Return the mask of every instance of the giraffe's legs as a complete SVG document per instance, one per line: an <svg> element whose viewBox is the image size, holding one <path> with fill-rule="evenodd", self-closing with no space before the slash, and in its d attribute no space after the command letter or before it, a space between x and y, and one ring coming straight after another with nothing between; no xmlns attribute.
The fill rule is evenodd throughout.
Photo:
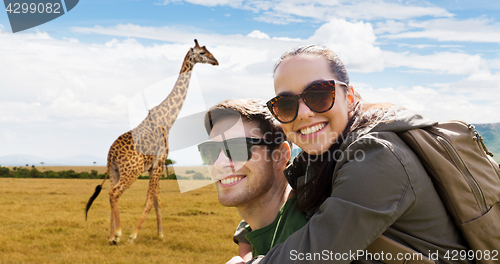
<svg viewBox="0 0 500 264"><path fill-rule="evenodd" d="M137 177L128 178L121 174L120 175L120 179L116 185L112 187L109 193L110 195L110 201L112 214L111 223L111 229L115 228L114 229L114 234L110 231L111 236L110 237L110 243L117 244L120 240L121 234L122 236L119 208L118 202L120 197L127 188L134 182ZM112 225L114 221L114 226ZM134 175L139 174L135 173Z"/></svg>
<svg viewBox="0 0 500 264"><path fill-rule="evenodd" d="M110 244L115 244L114 239L115 241L115 224L113 211L111 211L110 224L110 235L109 240ZM118 236L118 240L119 242L119 238Z"/></svg>
<svg viewBox="0 0 500 264"><path fill-rule="evenodd" d="M118 184L111 188L110 193L111 216L110 231L110 243L113 244L117 244L120 240L121 235L122 235L120 222L120 218L118 202L119 198L126 188L119 182Z"/></svg>
<svg viewBox="0 0 500 264"><path fill-rule="evenodd" d="M149 172L150 178L148 191L145 205L144 210L142 214L136 227L130 237L128 241L129 243L133 243L136 238L137 238L137 234L151 209L156 202L155 199L159 193L157 193L159 188L159 181L163 167L158 168L152 168ZM161 217L160 220L156 220L161 222ZM157 211L157 217L159 212ZM156 210L156 204L155 207Z"/></svg>
<svg viewBox="0 0 500 264"><path fill-rule="evenodd" d="M154 203L156 213L157 221L158 237L160 240L164 240L161 223L162 218L161 215L161 207L160 190L160 186L158 183L157 188Z"/></svg>
<svg viewBox="0 0 500 264"><path fill-rule="evenodd" d="M112 195L113 187L115 187L118 183L120 176L116 168L116 164L111 164L111 168L109 172L110 174L110 187L111 185L110 196L111 211L110 218L110 235L109 240L110 244L116 244L119 240L120 235L121 237L121 230L117 230L116 231L118 231L118 236L116 237L115 230L117 226L117 222L115 220L115 215L114 213L112 199L111 200Z"/></svg>

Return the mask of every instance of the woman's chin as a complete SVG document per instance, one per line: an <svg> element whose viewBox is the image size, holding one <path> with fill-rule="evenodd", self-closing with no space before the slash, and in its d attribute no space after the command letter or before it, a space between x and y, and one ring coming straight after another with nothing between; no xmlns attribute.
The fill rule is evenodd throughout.
<svg viewBox="0 0 500 264"><path fill-rule="evenodd" d="M303 150L308 154L311 155L321 155L326 152L329 148L331 146L325 146L320 144L316 144L312 146L298 146Z"/></svg>

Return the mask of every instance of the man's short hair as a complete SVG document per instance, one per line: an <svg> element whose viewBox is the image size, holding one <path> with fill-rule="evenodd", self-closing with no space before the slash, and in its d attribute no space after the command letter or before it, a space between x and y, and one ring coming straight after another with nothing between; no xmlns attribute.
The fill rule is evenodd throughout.
<svg viewBox="0 0 500 264"><path fill-rule="evenodd" d="M287 141L291 147L291 142L288 141L279 122L275 119L267 108L264 101L260 99L251 98L247 99L233 99L224 101L212 107L205 116L205 129L209 135L213 127L220 119L230 117L242 117L244 122L255 123L266 141L280 143Z"/></svg>

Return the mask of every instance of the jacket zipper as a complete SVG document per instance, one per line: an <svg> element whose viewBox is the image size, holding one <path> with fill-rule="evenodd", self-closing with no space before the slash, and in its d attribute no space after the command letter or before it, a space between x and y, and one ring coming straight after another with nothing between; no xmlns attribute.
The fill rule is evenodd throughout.
<svg viewBox="0 0 500 264"><path fill-rule="evenodd" d="M446 139L436 134L438 140L447 150L453 160L455 164L459 169L462 174L469 184L474 195L477 201L481 211L483 215L487 212L487 208L485 200L478 183L471 174L467 167L454 148Z"/></svg>
<svg viewBox="0 0 500 264"><path fill-rule="evenodd" d="M493 157L493 154L487 149L483 139L481 135L479 134L477 130L475 130L475 126L471 124L468 124L468 127L470 131L474 134L473 139L474 140L476 141L479 147L479 148L484 150L484 156L490 163L495 169L495 171L497 175L499 178L500 180L500 164L498 168L496 162L492 162L487 156L488 155L492 157Z"/></svg>

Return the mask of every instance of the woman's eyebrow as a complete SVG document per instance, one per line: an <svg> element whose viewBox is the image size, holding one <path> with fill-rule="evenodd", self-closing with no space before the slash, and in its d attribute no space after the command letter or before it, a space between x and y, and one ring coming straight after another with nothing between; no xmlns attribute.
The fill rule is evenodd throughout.
<svg viewBox="0 0 500 264"><path fill-rule="evenodd" d="M318 83L325 81L327 80L323 79L316 79L318 80L314 80L307 84L305 87L302 91L303 91L312 85ZM281 92L276 95L278 96L292 96L296 94L286 91L282 92Z"/></svg>
<svg viewBox="0 0 500 264"><path fill-rule="evenodd" d="M276 95L278 96L291 96L295 95L293 93L288 91L283 91L285 92L281 92Z"/></svg>

